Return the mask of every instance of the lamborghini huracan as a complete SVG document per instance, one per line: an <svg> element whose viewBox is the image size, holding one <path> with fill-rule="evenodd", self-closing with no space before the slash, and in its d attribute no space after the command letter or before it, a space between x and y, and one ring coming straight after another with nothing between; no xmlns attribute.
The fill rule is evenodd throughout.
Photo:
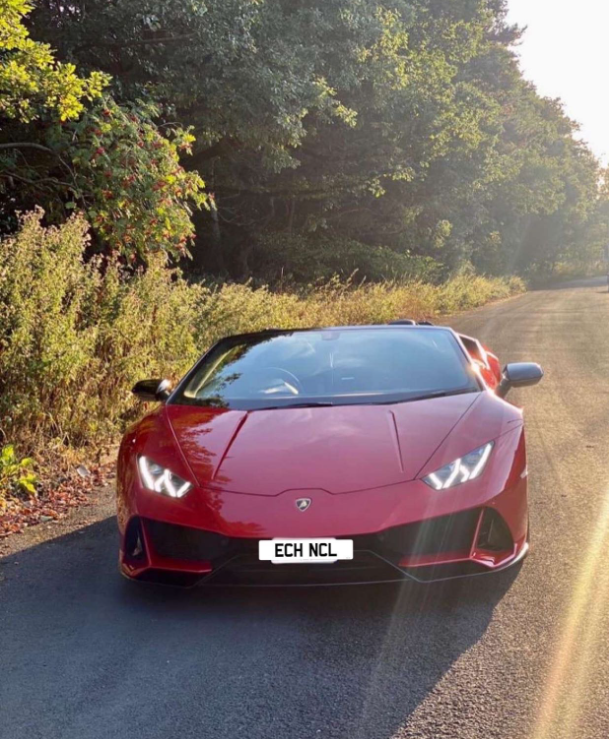
<svg viewBox="0 0 609 739"><path fill-rule="evenodd" d="M505 399L511 388L537 384L544 374L537 363L514 363L501 368L498 358L477 340L448 328L404 320L393 324L296 330L269 330L223 338L206 353L173 389L168 380L142 380L132 389L140 399L157 404L125 434L119 451L117 489L121 573L129 578L189 586L197 584L248 585L294 585L364 583L411 579L427 582L500 571L521 561L528 551L527 465L522 411Z"/></svg>

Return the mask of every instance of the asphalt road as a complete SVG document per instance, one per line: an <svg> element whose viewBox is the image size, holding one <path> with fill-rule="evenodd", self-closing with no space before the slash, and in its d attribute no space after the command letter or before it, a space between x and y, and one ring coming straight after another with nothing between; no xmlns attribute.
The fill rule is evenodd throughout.
<svg viewBox="0 0 609 739"><path fill-rule="evenodd" d="M519 572L443 585L285 590L161 591L127 583L116 574L116 528L111 518L5 558L0 565L0 738L5 739L140 739L214 739L379 738L581 739L609 737L609 296L599 281L584 286L535 292L460 317L452 324L485 340L504 360L537 360L547 369L543 384L512 396L527 409L533 550Z"/></svg>

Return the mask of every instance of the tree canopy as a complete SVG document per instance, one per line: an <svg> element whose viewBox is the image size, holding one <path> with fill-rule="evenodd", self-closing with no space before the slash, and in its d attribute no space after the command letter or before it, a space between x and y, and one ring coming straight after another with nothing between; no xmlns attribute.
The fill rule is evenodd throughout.
<svg viewBox="0 0 609 739"><path fill-rule="evenodd" d="M155 122L159 112L151 102L132 101L119 105L109 92L110 76L95 69L85 76L78 75L74 63L58 61L49 44L31 39L25 21L33 6L25 0L0 0L0 192L3 196L0 214L2 230L6 232L18 223L14 212L41 204L51 219L62 221L75 207L84 210L102 243L110 250L125 253L130 257L161 249L174 254L183 254L194 237L190 204L204 205L203 181L196 172L187 172L179 162L179 151L188 152L194 138L189 130L176 125L160 131Z"/></svg>
<svg viewBox="0 0 609 739"><path fill-rule="evenodd" d="M293 275L306 280L334 271L358 269L370 277L410 273L442 274L467 263L489 273L548 272L562 259L593 250L606 233L606 209L598 161L576 137L576 125L567 118L559 102L543 98L522 77L513 50L521 32L506 22L506 0L215 0L72 0L66 3L40 0L33 9L23 0L0 0L4 18L0 23L0 181L14 209L42 203L50 218L63 219L66 209L84 208L101 243L128 256L162 248L178 256L191 244L196 268L235 277ZM11 227L9 208L4 212L5 230Z"/></svg>

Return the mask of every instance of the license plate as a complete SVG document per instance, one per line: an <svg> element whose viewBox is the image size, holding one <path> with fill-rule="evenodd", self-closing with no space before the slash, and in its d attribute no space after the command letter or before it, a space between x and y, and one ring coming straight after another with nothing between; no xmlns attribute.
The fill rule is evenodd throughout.
<svg viewBox="0 0 609 739"><path fill-rule="evenodd" d="M259 541L259 560L264 561L270 561L275 564L290 563L331 563L340 560L353 560L353 540L339 540L331 538L295 539L278 539Z"/></svg>

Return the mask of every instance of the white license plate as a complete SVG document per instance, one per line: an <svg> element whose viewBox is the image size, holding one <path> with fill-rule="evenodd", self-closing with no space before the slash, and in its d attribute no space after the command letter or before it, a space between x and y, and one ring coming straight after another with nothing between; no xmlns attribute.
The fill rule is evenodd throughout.
<svg viewBox="0 0 609 739"><path fill-rule="evenodd" d="M278 539L259 541L259 560L264 561L270 561L275 564L290 563L331 563L340 560L353 560L353 540L339 540L332 538L293 539Z"/></svg>

